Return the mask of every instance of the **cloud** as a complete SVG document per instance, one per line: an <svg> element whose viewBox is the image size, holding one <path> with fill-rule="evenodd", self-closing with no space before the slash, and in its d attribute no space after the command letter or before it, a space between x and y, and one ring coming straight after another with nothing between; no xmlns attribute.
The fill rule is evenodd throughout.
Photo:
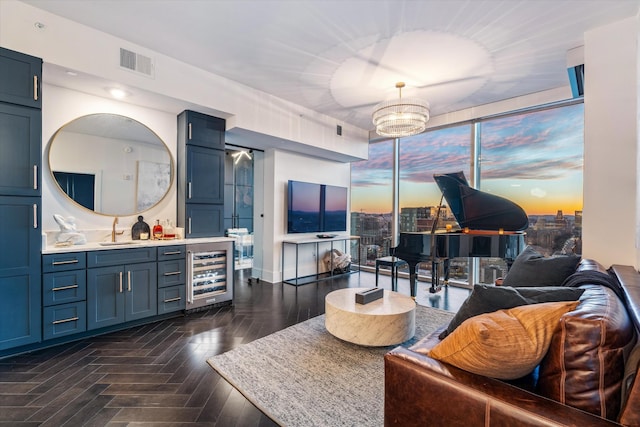
<svg viewBox="0 0 640 427"><path fill-rule="evenodd" d="M546 197L547 193L546 191L538 187L534 187L536 188L532 188L530 191L531 196L538 198L542 198Z"/></svg>

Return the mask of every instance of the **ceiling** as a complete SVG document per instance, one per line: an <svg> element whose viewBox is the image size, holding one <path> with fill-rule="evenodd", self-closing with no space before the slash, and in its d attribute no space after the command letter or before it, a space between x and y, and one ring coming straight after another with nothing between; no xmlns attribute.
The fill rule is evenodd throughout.
<svg viewBox="0 0 640 427"><path fill-rule="evenodd" d="M152 50L368 130L372 128L371 113L376 103L399 96L394 83L401 81L407 83L402 95L419 97L430 103L432 116L549 89L567 86L567 51L582 45L584 32L638 14L639 0L369 0L92 0L22 0L26 3L137 44Z"/></svg>

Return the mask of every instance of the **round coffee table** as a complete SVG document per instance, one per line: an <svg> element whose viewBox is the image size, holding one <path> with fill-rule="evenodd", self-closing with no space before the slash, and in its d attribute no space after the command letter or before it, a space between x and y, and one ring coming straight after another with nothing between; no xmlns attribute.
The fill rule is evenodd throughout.
<svg viewBox="0 0 640 427"><path fill-rule="evenodd" d="M345 288L329 293L325 299L325 328L336 337L349 342L365 346L387 346L399 344L413 337L415 333L415 310L416 304L412 298L392 291L384 290L384 297L367 304L357 304L354 298L356 293L370 288Z"/></svg>

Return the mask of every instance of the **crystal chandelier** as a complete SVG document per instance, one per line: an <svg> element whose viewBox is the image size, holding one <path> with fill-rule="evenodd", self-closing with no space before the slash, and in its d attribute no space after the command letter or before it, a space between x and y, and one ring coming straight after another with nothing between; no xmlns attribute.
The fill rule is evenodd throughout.
<svg viewBox="0 0 640 427"><path fill-rule="evenodd" d="M375 107L372 118L378 135L397 138L415 135L422 132L426 129L426 124L430 117L430 112L428 103L419 99L413 98L402 98L401 90L406 85L402 81L395 84L399 91L399 98L395 100L381 102Z"/></svg>

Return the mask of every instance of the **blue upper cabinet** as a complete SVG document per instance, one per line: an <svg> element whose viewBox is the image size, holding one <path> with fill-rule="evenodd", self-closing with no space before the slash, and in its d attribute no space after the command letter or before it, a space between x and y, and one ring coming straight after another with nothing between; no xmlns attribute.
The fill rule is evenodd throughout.
<svg viewBox="0 0 640 427"><path fill-rule="evenodd" d="M189 145L195 145L203 147L224 150L225 146L224 136L226 123L224 119L219 118L188 110L180 114L184 121L184 126L182 130L184 133L185 143Z"/></svg>
<svg viewBox="0 0 640 427"><path fill-rule="evenodd" d="M41 97L41 87L42 61L41 59L3 48L0 48L0 101L15 104L36 108L40 109L42 104Z"/></svg>
<svg viewBox="0 0 640 427"><path fill-rule="evenodd" d="M187 178L186 185L186 203L224 204L224 160L225 152L221 150L215 150L194 146L187 146L186 151L187 160L186 169Z"/></svg>
<svg viewBox="0 0 640 427"><path fill-rule="evenodd" d="M223 221L225 162L225 120L188 110L181 113L178 118L178 225L185 228L185 237L212 237L224 235Z"/></svg>
<svg viewBox="0 0 640 427"><path fill-rule="evenodd" d="M0 194L22 196L41 196L41 110L7 103L0 102Z"/></svg>

